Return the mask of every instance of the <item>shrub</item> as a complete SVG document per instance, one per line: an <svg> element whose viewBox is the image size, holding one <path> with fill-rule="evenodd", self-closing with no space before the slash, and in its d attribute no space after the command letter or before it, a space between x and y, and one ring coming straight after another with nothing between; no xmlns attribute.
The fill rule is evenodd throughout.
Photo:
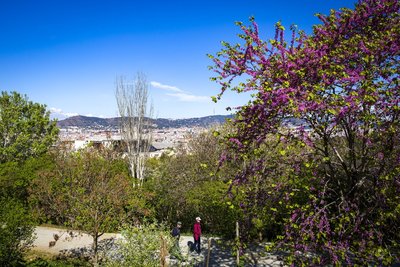
<svg viewBox="0 0 400 267"><path fill-rule="evenodd" d="M107 266L142 266L147 267L156 266L160 266L160 262L165 261L165 257L173 245L173 241L169 231L166 225L155 222L150 223L145 221L144 223L138 226L125 226L122 231L122 238L119 243L119 246L116 252L108 261Z"/></svg>

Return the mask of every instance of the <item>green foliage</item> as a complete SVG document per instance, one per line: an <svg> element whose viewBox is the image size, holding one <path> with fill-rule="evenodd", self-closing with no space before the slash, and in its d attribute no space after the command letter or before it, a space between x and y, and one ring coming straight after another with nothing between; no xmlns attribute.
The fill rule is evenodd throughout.
<svg viewBox="0 0 400 267"><path fill-rule="evenodd" d="M49 154L44 154L37 157L31 157L23 162L12 162L0 163L0 196L5 197L18 199L25 203L29 195L29 186L32 180L37 176L37 172L46 170L54 167L54 164L51 160Z"/></svg>
<svg viewBox="0 0 400 267"><path fill-rule="evenodd" d="M56 126L56 121L51 121L49 117L50 113L46 110L46 106L29 101L27 97L23 96L16 92L8 93L2 91L0 98L0 163L15 161L22 161L32 156L37 156L45 153L48 149L55 141L58 135L58 129Z"/></svg>
<svg viewBox="0 0 400 267"><path fill-rule="evenodd" d="M122 230L122 238L119 244L120 246L117 252L118 256L118 259L110 259L106 265L109 266L127 267L136 266L151 267L160 266L161 256L160 257L162 251L169 251L174 244L174 240L170 234L170 230L166 225L153 222L149 222L145 221L143 224L136 226L132 226L126 225Z"/></svg>
<svg viewBox="0 0 400 267"><path fill-rule="evenodd" d="M15 162L7 162L5 163L0 163L0 196L5 197L16 198L22 200L26 199L26 188L28 184L27 177L21 174L23 164Z"/></svg>
<svg viewBox="0 0 400 267"><path fill-rule="evenodd" d="M31 217L23 205L19 201L14 199L0 198L0 266L23 266L23 253L29 249L33 241L33 225Z"/></svg>
<svg viewBox="0 0 400 267"><path fill-rule="evenodd" d="M132 200L132 188L126 164L108 151L98 151L90 148L75 153L65 154L54 154L54 168L49 168L39 172L31 187L31 203L35 205L38 211L59 224L64 224L75 229L85 232L93 237L94 262L97 262L98 239L103 233L116 230L123 222L127 221L130 214L128 208Z"/></svg>
<svg viewBox="0 0 400 267"><path fill-rule="evenodd" d="M27 97L21 95L16 92L8 93L2 92L0 98L0 266L17 266L23 264L22 257L23 252L28 248L32 241L33 227L33 219L27 209L28 189L30 183L34 175L35 170L43 168L47 161L35 161L37 157L42 157L55 142L58 135L58 129L56 126L56 122L49 119L49 113L44 105L28 101Z"/></svg>
<svg viewBox="0 0 400 267"><path fill-rule="evenodd" d="M31 198L31 203L36 203L42 212L59 224L66 224L85 231L92 231L94 226L100 232L107 230L113 230L119 224L114 220L118 220L120 214L129 201L130 189L128 174L127 169L122 161L101 154L92 149L69 154L53 154L54 167L43 169L40 172L36 173L37 177L33 181L31 189L32 193ZM69 221L68 218L74 218Z"/></svg>
<svg viewBox="0 0 400 267"><path fill-rule="evenodd" d="M307 159L308 149L300 143L286 141L284 142L278 137L271 134L265 139L263 143L252 149L243 155L237 154L236 160L242 169L238 170L234 181L235 185L230 192L239 199L240 207L244 213L242 224L246 226L241 228L242 240L251 240L256 238L260 240L265 239L272 241L284 231L285 219L290 215L292 211L306 204L308 198L310 183L307 177L311 177L310 169L306 168L299 172L301 164L312 165L311 159ZM262 162L262 167L256 165Z"/></svg>
<svg viewBox="0 0 400 267"><path fill-rule="evenodd" d="M186 192L185 197L188 206L187 215L190 219L200 215L204 223L203 227L204 231L211 232L225 237L232 238L235 234L235 222L240 216L241 212L238 206L238 201L230 199L227 194L229 189L229 185L221 181L207 181Z"/></svg>
<svg viewBox="0 0 400 267"><path fill-rule="evenodd" d="M187 148L180 149L174 156L163 156L155 162L152 160L149 171L152 175L151 183L147 183L146 187L154 193L153 203L159 220L167 220L173 224L177 221L183 221L183 231L190 231L195 217L200 216L203 218L203 228L205 232L228 236L233 236L234 223L240 212L238 208L238 201L230 199L228 195L229 183L228 178L235 170L235 166L225 166L219 169L218 165L221 151L220 137L211 130L193 138L189 143ZM231 204L227 204L230 200Z"/></svg>

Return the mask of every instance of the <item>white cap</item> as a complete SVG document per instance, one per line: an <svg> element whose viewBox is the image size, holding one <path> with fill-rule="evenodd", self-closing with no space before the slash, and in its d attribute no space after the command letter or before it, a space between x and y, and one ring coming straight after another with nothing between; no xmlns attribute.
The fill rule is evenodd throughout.
<svg viewBox="0 0 400 267"><path fill-rule="evenodd" d="M196 221L200 221L202 219L200 217L196 217Z"/></svg>

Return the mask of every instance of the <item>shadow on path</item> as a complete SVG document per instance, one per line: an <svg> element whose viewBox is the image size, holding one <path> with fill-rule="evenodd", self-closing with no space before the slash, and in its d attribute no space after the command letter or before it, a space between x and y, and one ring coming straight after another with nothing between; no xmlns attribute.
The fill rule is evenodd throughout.
<svg viewBox="0 0 400 267"><path fill-rule="evenodd" d="M169 261L169 266L193 266L200 267L211 266L215 267L219 266L224 267L233 266L237 266L235 253L233 253L231 245L220 239L214 238L209 238L211 239L203 238L202 249L200 254L190 251L190 244L192 241L185 239L181 242L181 250L183 261L179 261L172 256ZM244 260L244 266L249 267L263 266L268 267L279 267L284 265L279 255L266 253L263 245L258 246L253 246L246 250L244 255L242 258L242 264ZM210 243L210 249L208 246Z"/></svg>

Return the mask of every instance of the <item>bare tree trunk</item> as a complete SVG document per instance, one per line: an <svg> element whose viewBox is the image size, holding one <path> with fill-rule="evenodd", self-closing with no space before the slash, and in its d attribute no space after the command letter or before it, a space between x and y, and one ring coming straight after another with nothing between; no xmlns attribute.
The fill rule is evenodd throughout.
<svg viewBox="0 0 400 267"><path fill-rule="evenodd" d="M131 175L134 181L134 186L142 186L144 181L145 171L145 162L148 157L152 141L151 121L149 120L152 116L152 106L148 107L148 83L144 74L138 73L133 82L129 82L123 77L117 77L116 84L116 92L115 92L120 118L120 127L121 137L126 147L127 151L126 155L128 159Z"/></svg>
<svg viewBox="0 0 400 267"><path fill-rule="evenodd" d="M98 240L99 236L98 233L95 233L93 236L93 266L97 267L98 266L99 266L98 248Z"/></svg>

